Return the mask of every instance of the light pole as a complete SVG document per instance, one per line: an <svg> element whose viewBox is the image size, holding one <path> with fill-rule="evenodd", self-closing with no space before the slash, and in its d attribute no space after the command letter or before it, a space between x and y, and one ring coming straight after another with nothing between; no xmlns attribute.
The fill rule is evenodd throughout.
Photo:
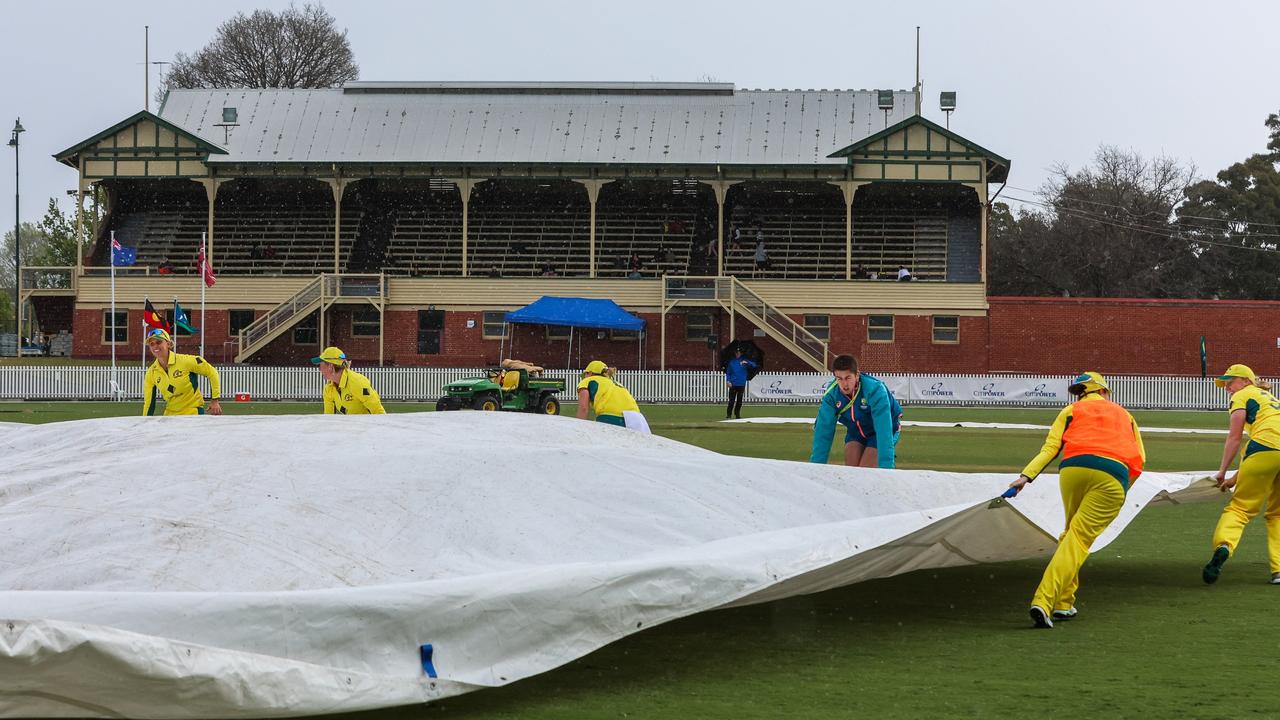
<svg viewBox="0 0 1280 720"><path fill-rule="evenodd" d="M20 218L19 210L20 204L19 184L20 180L19 163L19 136L25 129L18 118L15 123L8 145L14 148L15 156L15 212L14 245L15 272L14 295L15 338L16 344L15 356L21 356L21 331L20 322L21 318L20 299Z"/></svg>

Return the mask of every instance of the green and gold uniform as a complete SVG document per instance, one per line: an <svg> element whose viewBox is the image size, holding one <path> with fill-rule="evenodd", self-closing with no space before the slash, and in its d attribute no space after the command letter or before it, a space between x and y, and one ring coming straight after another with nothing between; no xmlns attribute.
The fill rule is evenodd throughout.
<svg viewBox="0 0 1280 720"><path fill-rule="evenodd" d="M324 414L385 414L379 395L372 387L367 377L346 367L337 383L329 382L325 384L323 394Z"/></svg>
<svg viewBox="0 0 1280 720"><path fill-rule="evenodd" d="M1066 516L1066 526L1031 603L1048 611L1071 611L1079 584L1079 572L1094 542L1116 517L1122 508L1129 484L1140 475L1145 464L1145 451L1137 424L1123 407L1098 394L1090 393L1061 411L1052 426L1041 451L1022 471L1022 475L1034 480L1060 452L1063 456L1059 469L1060 488Z"/></svg>
<svg viewBox="0 0 1280 720"><path fill-rule="evenodd" d="M170 351L167 368L161 367L158 360L154 361L146 372L143 389L143 416L155 415L158 396L165 400L164 416L204 414L205 400L200 390L197 376L204 376L210 381L210 401L220 399L220 381L218 371L200 356L180 354Z"/></svg>
<svg viewBox="0 0 1280 720"><path fill-rule="evenodd" d="M627 427L622 413L629 411L639 412L639 406L627 389L619 385L610 378L602 375L592 375L582 379L577 387L578 390L587 389L597 421L621 427Z"/></svg>
<svg viewBox="0 0 1280 720"><path fill-rule="evenodd" d="M1213 536L1213 547L1227 546L1232 555L1240 541L1244 526L1264 508L1270 569L1272 573L1280 572L1280 401L1271 393L1250 384L1232 395L1229 413L1241 412L1245 414L1245 431L1249 436L1238 471L1235 491L1220 517Z"/></svg>

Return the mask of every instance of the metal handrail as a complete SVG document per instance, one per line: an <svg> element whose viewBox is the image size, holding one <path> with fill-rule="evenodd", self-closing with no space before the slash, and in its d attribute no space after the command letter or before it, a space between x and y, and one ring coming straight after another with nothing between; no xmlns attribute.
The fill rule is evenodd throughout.
<svg viewBox="0 0 1280 720"><path fill-rule="evenodd" d="M22 266L20 274L22 281L20 286L22 290L59 289L76 289L75 266ZM65 280L55 285L40 282L40 278L49 276Z"/></svg>
<svg viewBox="0 0 1280 720"><path fill-rule="evenodd" d="M387 292L387 285L383 276L378 274L333 274L325 273L318 276L291 297L244 328L239 335L239 351L244 352L253 348L280 328L288 324L301 313L310 311L313 305L321 302L326 298L357 297L383 299Z"/></svg>
<svg viewBox="0 0 1280 720"><path fill-rule="evenodd" d="M755 316L760 324L789 340L794 346L825 368L829 360L829 345L823 341L733 276L665 276L663 286L664 298L711 300L724 304L733 309Z"/></svg>

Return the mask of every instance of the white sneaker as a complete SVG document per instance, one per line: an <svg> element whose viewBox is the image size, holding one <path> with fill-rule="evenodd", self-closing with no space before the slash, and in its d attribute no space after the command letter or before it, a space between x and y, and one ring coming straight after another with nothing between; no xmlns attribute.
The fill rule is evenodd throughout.
<svg viewBox="0 0 1280 720"><path fill-rule="evenodd" d="M1276 572L1278 573L1273 573L1269 583L1275 585L1280 585L1280 572Z"/></svg>
<svg viewBox="0 0 1280 720"><path fill-rule="evenodd" d="M1032 606L1028 612L1034 624L1034 628L1045 629L1050 629L1054 626L1049 613L1043 608L1039 606Z"/></svg>
<svg viewBox="0 0 1280 720"><path fill-rule="evenodd" d="M1051 619L1055 621L1063 621L1072 619L1078 615L1078 611L1074 606L1066 610L1054 610L1051 614Z"/></svg>

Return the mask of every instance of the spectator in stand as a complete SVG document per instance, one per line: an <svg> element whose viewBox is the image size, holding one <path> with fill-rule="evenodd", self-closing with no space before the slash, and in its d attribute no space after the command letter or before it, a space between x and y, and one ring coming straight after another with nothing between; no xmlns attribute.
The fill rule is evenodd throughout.
<svg viewBox="0 0 1280 720"><path fill-rule="evenodd" d="M489 271L488 277L493 278L501 278L502 276L501 272L497 265L493 265Z"/></svg>
<svg viewBox="0 0 1280 720"><path fill-rule="evenodd" d="M544 277L558 277L558 272L549 260L542 265L541 275Z"/></svg>
<svg viewBox="0 0 1280 720"><path fill-rule="evenodd" d="M914 280L910 271L906 266L900 266L900 267L897 273L897 280L901 282L908 282Z"/></svg>
<svg viewBox="0 0 1280 720"><path fill-rule="evenodd" d="M756 242L754 256L755 270L760 271L768 269L770 262L765 243L763 230L761 226L757 223Z"/></svg>
<svg viewBox="0 0 1280 720"><path fill-rule="evenodd" d="M273 260L276 256L276 250L273 245L267 244L263 250L263 258L267 260Z"/></svg>
<svg viewBox="0 0 1280 720"><path fill-rule="evenodd" d="M870 278L869 274L864 266L859 264L853 268L852 278L855 280L866 280Z"/></svg>
<svg viewBox="0 0 1280 720"><path fill-rule="evenodd" d="M729 237L729 250L737 250L741 244L741 231L738 225L736 223L731 226Z"/></svg>
<svg viewBox="0 0 1280 720"><path fill-rule="evenodd" d="M726 419L732 417L741 420L741 408L750 369L757 367L756 363L744 357L741 348L737 348L733 358L725 365L726 381L729 391L729 399L726 414Z"/></svg>
<svg viewBox="0 0 1280 720"><path fill-rule="evenodd" d="M157 269L158 274L165 275L172 274L175 268L174 265L166 256L158 266Z"/></svg>
<svg viewBox="0 0 1280 720"><path fill-rule="evenodd" d="M628 277L632 279L638 279L642 278L643 262L638 253L633 253L630 258L629 263L629 273Z"/></svg>
<svg viewBox="0 0 1280 720"><path fill-rule="evenodd" d="M259 260L264 258L264 250L261 243L255 243L250 250L250 260Z"/></svg>

